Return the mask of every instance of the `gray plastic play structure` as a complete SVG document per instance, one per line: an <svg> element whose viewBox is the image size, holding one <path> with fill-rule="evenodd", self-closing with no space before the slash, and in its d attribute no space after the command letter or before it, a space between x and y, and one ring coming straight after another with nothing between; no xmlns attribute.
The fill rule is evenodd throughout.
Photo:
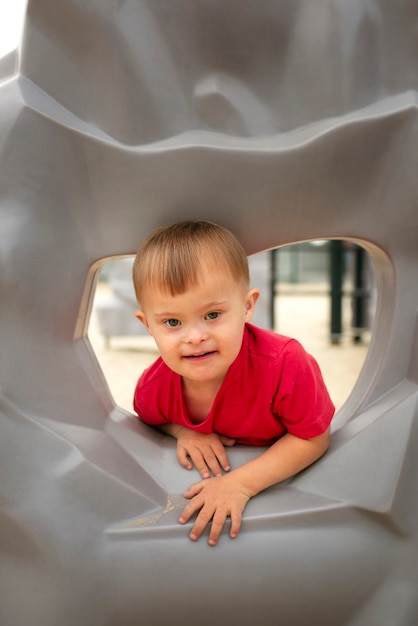
<svg viewBox="0 0 418 626"><path fill-rule="evenodd" d="M416 626L418 619L418 168L417 98L418 80L418 1L389 2L382 0L270 0L30 0L21 48L1 60L0 107L0 626L121 626L190 624L227 626ZM232 542L225 531L216 549L188 539L188 529L176 523L186 487L198 478L177 465L174 441L153 431L115 405L86 335L98 270L106 260L133 254L153 226L184 219L202 219L223 223L239 236L249 254L302 240L343 238L361 244L374 259L378 296L371 348L354 391L335 418L331 448L324 458L293 480L262 493L248 504L241 534ZM234 466L256 454L251 448L235 448L230 453Z"/></svg>

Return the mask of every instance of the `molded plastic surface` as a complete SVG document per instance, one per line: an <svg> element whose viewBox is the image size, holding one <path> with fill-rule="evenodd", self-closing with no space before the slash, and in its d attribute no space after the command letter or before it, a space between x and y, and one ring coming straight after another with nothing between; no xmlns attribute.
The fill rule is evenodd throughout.
<svg viewBox="0 0 418 626"><path fill-rule="evenodd" d="M418 79L417 2L273 0L260 3L244 0L35 0L29 3L22 48L0 64L0 347L0 623L5 626L37 624L44 626L170 624L230 625L411 626L417 623L418 501L418 326L417 93ZM158 435L115 406L86 335L97 270L104 259L134 253L147 233L156 225L188 218L210 219L231 228L243 242L249 254L292 242L321 238L345 238L363 244L374 258L379 297L372 346L359 380L348 402L335 418L332 445L327 455L305 473L254 498L246 509L242 533L234 542L224 535L215 550L202 539L194 545L176 521L184 490L196 477L177 466L173 441ZM238 464L255 453L250 449L231 449L232 464Z"/></svg>

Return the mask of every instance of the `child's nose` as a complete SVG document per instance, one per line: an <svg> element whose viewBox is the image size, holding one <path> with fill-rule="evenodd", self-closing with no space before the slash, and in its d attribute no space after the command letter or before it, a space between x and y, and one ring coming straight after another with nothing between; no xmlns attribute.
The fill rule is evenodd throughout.
<svg viewBox="0 0 418 626"><path fill-rule="evenodd" d="M207 338L207 334L202 324L196 324L189 327L187 335L187 339L188 343L197 344L201 343L203 341Z"/></svg>

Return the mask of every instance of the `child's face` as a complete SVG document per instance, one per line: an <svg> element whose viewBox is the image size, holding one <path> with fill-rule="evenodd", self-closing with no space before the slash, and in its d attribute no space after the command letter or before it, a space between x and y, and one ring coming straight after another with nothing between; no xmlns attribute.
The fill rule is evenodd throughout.
<svg viewBox="0 0 418 626"><path fill-rule="evenodd" d="M210 385L220 385L225 377L228 369L239 353L242 343L244 323L251 320L259 293L257 289L248 290L231 276L230 272L204 266L198 286L183 293L175 296L153 289L151 293L145 293L143 310L137 312L137 316L144 324L155 340L161 355L168 367L181 376L186 384L206 383Z"/></svg>

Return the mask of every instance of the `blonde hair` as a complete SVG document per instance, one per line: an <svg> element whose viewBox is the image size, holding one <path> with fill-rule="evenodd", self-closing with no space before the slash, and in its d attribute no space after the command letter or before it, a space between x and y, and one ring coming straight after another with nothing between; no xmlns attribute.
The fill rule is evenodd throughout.
<svg viewBox="0 0 418 626"><path fill-rule="evenodd" d="M155 229L148 237L137 253L133 267L133 280L137 299L140 304L145 290L157 288L172 295L178 295L197 285L201 276L202 264L210 263L222 269L227 268L237 282L241 281L248 289L249 281L248 260L242 245L230 231L216 224L206 221L186 221Z"/></svg>

